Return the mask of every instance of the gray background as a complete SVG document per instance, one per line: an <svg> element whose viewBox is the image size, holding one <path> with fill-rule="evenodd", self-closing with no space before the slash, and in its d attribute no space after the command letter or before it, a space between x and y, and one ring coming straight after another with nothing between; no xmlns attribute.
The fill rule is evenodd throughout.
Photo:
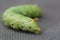
<svg viewBox="0 0 60 40"><path fill-rule="evenodd" d="M60 40L60 0L0 0L0 40ZM43 11L43 15L41 19L40 20L42 21L39 21L40 26L42 30L42 34L37 35L29 33L21 32L19 32L12 30L9 29L4 26L2 20L2 15L4 11L8 8L12 6L18 5L22 5L20 4L36 4L40 6L38 7L41 7Z"/></svg>

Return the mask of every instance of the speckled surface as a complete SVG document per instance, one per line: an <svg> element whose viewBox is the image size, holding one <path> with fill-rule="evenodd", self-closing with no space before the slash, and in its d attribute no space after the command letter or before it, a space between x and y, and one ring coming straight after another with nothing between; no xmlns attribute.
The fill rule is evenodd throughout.
<svg viewBox="0 0 60 40"><path fill-rule="evenodd" d="M0 0L0 40L60 40L60 0ZM42 9L43 11L43 15L39 22L40 26L42 30L42 34L37 35L23 32L20 32L12 30L9 29L4 26L2 20L2 15L4 11L8 8L12 6L18 5L22 5L20 4L35 4L39 5Z"/></svg>

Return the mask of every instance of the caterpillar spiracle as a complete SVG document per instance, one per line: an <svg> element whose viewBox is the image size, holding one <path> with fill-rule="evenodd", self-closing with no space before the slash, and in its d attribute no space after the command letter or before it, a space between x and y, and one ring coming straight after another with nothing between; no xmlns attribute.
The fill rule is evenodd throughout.
<svg viewBox="0 0 60 40"><path fill-rule="evenodd" d="M4 23L7 27L10 27L14 29L18 30L22 29L20 30L28 31L34 33L39 34L41 30L39 26L37 21L36 20L32 20L35 18L41 16L42 11L41 10L37 5L20 5L18 6L14 6L10 8L9 8L3 13L2 18L2 19Z"/></svg>

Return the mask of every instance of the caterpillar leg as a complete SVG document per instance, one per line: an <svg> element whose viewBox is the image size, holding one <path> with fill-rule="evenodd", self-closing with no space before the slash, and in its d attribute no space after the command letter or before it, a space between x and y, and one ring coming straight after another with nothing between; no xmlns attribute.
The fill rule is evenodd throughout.
<svg viewBox="0 0 60 40"><path fill-rule="evenodd" d="M42 32L41 29L37 29L39 30L35 30L36 35L37 34L40 34Z"/></svg>
<svg viewBox="0 0 60 40"><path fill-rule="evenodd" d="M34 18L33 20L39 21L39 18Z"/></svg>

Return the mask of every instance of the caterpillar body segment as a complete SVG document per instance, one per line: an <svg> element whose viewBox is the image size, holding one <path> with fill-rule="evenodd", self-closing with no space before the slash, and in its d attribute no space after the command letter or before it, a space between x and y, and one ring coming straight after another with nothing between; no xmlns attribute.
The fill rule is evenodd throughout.
<svg viewBox="0 0 60 40"><path fill-rule="evenodd" d="M18 6L12 7L9 9L7 10L13 9L11 10L15 12L23 15L26 16L33 18L38 17L42 15L42 12L40 8L36 5L22 5Z"/></svg>

